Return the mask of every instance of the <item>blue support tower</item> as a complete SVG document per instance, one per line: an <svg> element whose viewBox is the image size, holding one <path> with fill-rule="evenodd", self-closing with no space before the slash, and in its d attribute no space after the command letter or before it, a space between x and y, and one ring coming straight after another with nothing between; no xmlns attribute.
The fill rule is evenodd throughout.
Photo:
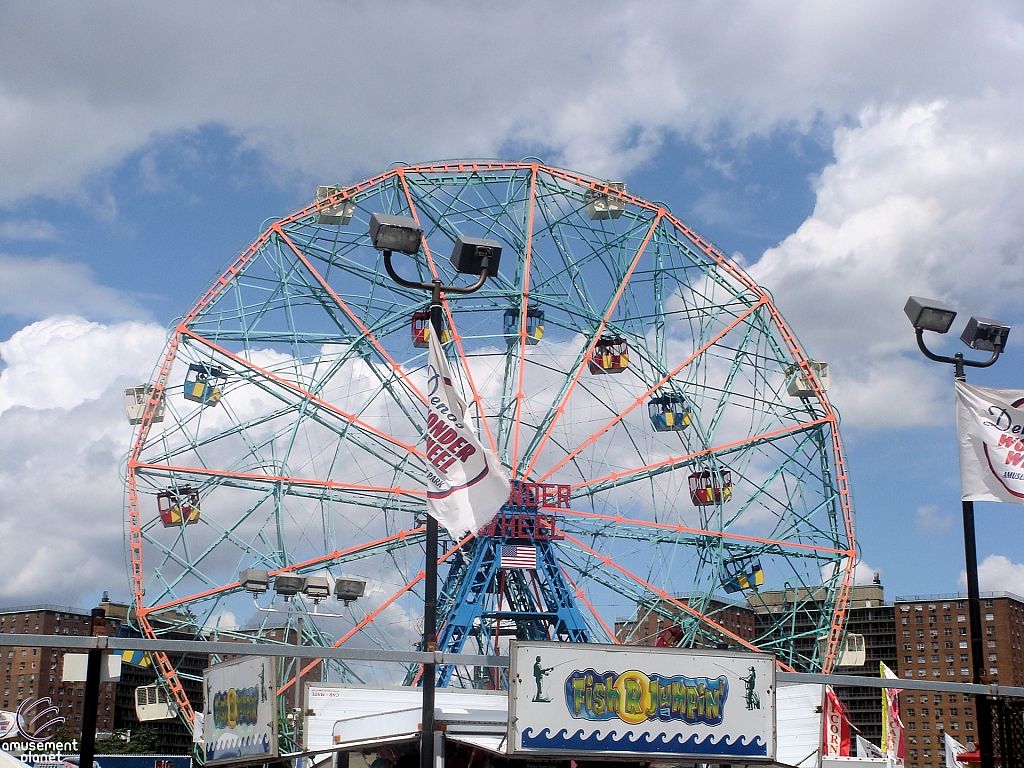
<svg viewBox="0 0 1024 768"><path fill-rule="evenodd" d="M533 484L514 481L508 502L451 566L438 599L438 650L450 653L462 652L468 639L475 643L474 653L493 654L500 637L535 640L557 640L565 642L591 642L591 633L574 601L574 593L560 567L553 542L559 539L555 515L547 510L570 504L568 486ZM473 680L462 680L463 685L493 688L505 687L504 678L478 672ZM454 676L463 677L453 665L440 665L437 686L448 686ZM513 558L524 558L531 562L526 566L512 566ZM414 671L405 682L415 684L417 675Z"/></svg>

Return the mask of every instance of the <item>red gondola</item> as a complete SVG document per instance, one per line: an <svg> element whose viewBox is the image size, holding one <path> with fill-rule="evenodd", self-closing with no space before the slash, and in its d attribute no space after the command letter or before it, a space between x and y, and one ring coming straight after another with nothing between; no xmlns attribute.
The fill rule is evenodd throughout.
<svg viewBox="0 0 1024 768"><path fill-rule="evenodd" d="M629 355L627 341L621 337L602 337L595 345L589 363L589 369L592 374L619 373L627 368Z"/></svg>
<svg viewBox="0 0 1024 768"><path fill-rule="evenodd" d="M412 318L411 326L413 346L417 348L426 348L429 346L430 320L430 315L429 311L420 310L413 313ZM450 330L444 329L441 336L441 343L448 343L452 338Z"/></svg>
<svg viewBox="0 0 1024 768"><path fill-rule="evenodd" d="M164 527L177 527L197 522L200 518L199 491L189 485L179 487L175 487L160 491L157 495L157 501L160 517Z"/></svg>
<svg viewBox="0 0 1024 768"><path fill-rule="evenodd" d="M717 471L704 470L692 473L689 477L689 487L692 503L696 506L709 506L718 503L728 502L731 498L733 487L730 470L722 469Z"/></svg>

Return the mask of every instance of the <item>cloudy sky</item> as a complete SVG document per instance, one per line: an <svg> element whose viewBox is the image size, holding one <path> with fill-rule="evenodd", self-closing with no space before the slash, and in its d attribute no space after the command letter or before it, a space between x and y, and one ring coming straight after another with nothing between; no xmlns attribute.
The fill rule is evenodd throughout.
<svg viewBox="0 0 1024 768"><path fill-rule="evenodd" d="M624 179L638 196L659 200L737 259L770 292L812 356L829 361L850 464L864 574L879 572L890 596L962 590L962 553L950 370L922 359L901 309L908 294L938 297L963 312L955 336L970 313L1024 323L1024 12L1018 3L644 2L553 3L288 2L122 4L10 3L0 5L0 596L0 605L40 602L89 605L104 591L127 598L120 464L131 436L119 402L124 387L148 379L172 320L184 313L219 268L258 233L264 220L290 212L311 198L317 184L353 181L395 163L455 157L536 157L601 178ZM1024 592L1024 539L1018 506L979 504L978 529L983 588ZM975 383L1024 388L1023 328L997 367L970 375Z"/></svg>

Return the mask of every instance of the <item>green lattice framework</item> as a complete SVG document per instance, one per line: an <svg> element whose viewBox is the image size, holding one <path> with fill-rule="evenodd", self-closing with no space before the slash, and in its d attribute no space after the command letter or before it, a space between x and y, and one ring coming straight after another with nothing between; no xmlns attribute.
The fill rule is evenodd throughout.
<svg viewBox="0 0 1024 768"><path fill-rule="evenodd" d="M426 231L420 256L395 261L410 279L457 281L446 259L458 234L492 237L503 244L500 273L474 295L449 297L444 312L455 337L445 348L483 441L494 447L513 479L571 485L572 508L558 511L558 559L596 638L636 641L649 613L681 627L684 644L721 644L774 651L789 667L830 669L839 647L854 560L852 512L835 412L770 297L717 249L661 206L574 173L531 162L455 161L397 168L342 188L275 222L233 260L180 322L174 325L129 455L126 475L129 543L138 624L146 635L208 629L228 610L241 623L263 628L295 617L257 612L236 581L241 567L350 576L367 580L366 595L333 618L305 617L305 643L407 649L416 643L422 607L424 477L422 381L426 350L413 346L409 318L426 304L424 294L398 287L388 279L367 239L367 219L377 211L415 216ZM763 620L750 640L727 627L723 585L730 565L756 558L765 574L762 588L731 595L762 609ZM157 514L155 494L187 484L199 490L202 514L194 525L163 527ZM221 369L227 376L219 404L207 407L181 397L188 366L196 363ZM649 399L666 394L686 400L693 423L682 431L655 431L646 409ZM691 473L726 471L733 477L732 497L697 508L687 488ZM622 373L594 375L586 364L594 349L609 335L627 340L630 362ZM545 334L538 344L525 344L525 323L506 339L504 313L541 309ZM192 715L172 662L161 654L159 665L187 720ZM814 390L808 397L787 396L787 374L795 364ZM594 198L624 209L617 218L589 218L585 205ZM336 667L331 679L369 679L376 670ZM788 597L768 612L761 595L772 590ZM443 547L449 564L468 543L448 541ZM151 419L162 397L167 415L160 424ZM220 637L253 634L220 626ZM329 219L350 204L351 220ZM293 610L314 609L297 597Z"/></svg>

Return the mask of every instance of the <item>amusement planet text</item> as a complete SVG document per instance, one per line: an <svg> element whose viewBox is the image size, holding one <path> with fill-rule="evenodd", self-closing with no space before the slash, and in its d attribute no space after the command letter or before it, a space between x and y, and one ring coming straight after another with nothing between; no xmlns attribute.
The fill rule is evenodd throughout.
<svg viewBox="0 0 1024 768"><path fill-rule="evenodd" d="M565 702L573 717L591 720L605 720L617 717L629 724L637 724L650 720L679 720L692 724L719 725L722 721L728 690L728 679L723 676L716 678L675 676L669 677L632 670L618 674L614 672L597 673L594 669L575 670L565 681Z"/></svg>

